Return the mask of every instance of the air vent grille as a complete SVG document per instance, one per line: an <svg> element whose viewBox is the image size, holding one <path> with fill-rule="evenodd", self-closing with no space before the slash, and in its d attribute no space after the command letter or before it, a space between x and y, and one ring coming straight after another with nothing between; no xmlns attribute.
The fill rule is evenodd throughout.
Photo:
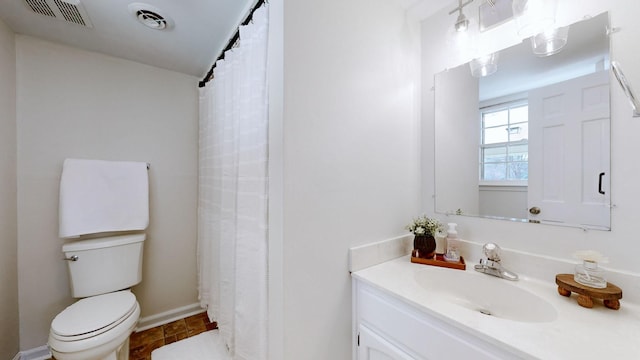
<svg viewBox="0 0 640 360"><path fill-rule="evenodd" d="M88 27L93 27L86 12L80 0L24 0L25 2L33 12L43 15L59 19L63 19L68 22Z"/></svg>
<svg viewBox="0 0 640 360"><path fill-rule="evenodd" d="M152 29L159 30L165 30L172 29L174 25L173 20L169 17L161 10L151 5L142 3L132 3L128 5L129 12L142 24Z"/></svg>
<svg viewBox="0 0 640 360"><path fill-rule="evenodd" d="M25 0L27 4L31 9L33 11L39 14L52 17L56 17L55 13L53 11L49 5L45 0Z"/></svg>
<svg viewBox="0 0 640 360"><path fill-rule="evenodd" d="M161 30L167 28L167 22L164 17L157 13L150 10L141 9L136 12L136 15L139 21L145 25L151 28Z"/></svg>
<svg viewBox="0 0 640 360"><path fill-rule="evenodd" d="M73 4L59 0L53 0L62 14L65 20L78 24L85 26L87 26L77 6Z"/></svg>

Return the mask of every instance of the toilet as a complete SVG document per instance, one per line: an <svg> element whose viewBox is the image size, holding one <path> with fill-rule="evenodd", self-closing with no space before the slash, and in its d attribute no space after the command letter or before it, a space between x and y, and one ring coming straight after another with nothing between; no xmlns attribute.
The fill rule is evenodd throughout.
<svg viewBox="0 0 640 360"><path fill-rule="evenodd" d="M76 241L62 245L62 249L68 264L72 296L80 299L65 309L54 318L51 324L48 344L56 360L129 360L129 337L136 327L140 314L140 307L135 296L128 288L141 282L142 275L142 251L145 238L144 232L126 235Z"/></svg>

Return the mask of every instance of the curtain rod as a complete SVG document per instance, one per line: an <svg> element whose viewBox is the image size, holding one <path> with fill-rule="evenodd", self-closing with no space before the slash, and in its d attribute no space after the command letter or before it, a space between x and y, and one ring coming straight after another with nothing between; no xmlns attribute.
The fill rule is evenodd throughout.
<svg viewBox="0 0 640 360"><path fill-rule="evenodd" d="M231 39L230 39L220 55L213 64L210 69L207 73L205 77L199 83L200 88L204 87L213 77L213 72L216 66L217 61L225 59L225 53L233 48L236 43L239 39L240 35L240 25ZM241 26L245 26L249 24L252 20L254 12L264 4L267 0L258 0L256 4L252 7L248 15L245 19L241 24Z"/></svg>

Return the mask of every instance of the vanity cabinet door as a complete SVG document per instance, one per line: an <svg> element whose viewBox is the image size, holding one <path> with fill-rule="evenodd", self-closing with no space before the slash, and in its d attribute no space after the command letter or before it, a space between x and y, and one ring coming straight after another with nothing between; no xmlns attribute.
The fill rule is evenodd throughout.
<svg viewBox="0 0 640 360"><path fill-rule="evenodd" d="M360 324L358 333L359 335L358 360L415 360L413 358L397 347L386 340L381 336L377 334L366 326Z"/></svg>
<svg viewBox="0 0 640 360"><path fill-rule="evenodd" d="M403 360L410 359L417 360L440 359L508 360L520 359L523 357L506 348L498 347L442 318L437 318L420 309L409 305L380 290L354 280L354 334L360 335L353 352L354 360Z"/></svg>

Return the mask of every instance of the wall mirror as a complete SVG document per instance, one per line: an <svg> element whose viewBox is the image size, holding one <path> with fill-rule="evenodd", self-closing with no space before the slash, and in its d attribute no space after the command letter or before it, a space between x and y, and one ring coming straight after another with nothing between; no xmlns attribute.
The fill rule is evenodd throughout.
<svg viewBox="0 0 640 360"><path fill-rule="evenodd" d="M571 24L567 43L561 51L551 56L539 57L533 54L530 38L521 43L500 51L497 71L489 76L473 77L468 63L435 75L435 209L437 213L452 214L605 230L610 230L610 115L609 98L610 68L609 15L605 14Z"/></svg>

